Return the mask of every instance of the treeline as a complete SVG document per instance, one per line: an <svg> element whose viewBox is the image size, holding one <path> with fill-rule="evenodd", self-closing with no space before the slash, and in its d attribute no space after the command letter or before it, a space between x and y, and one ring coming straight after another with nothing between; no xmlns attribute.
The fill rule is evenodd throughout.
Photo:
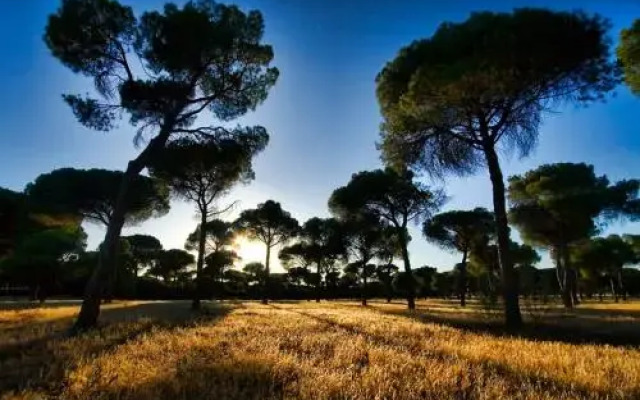
<svg viewBox="0 0 640 400"><path fill-rule="evenodd" d="M355 278L364 300L380 283L405 297L409 310L415 308L415 297L428 286L410 263L408 224L422 225L426 237L445 248L462 253L461 262L453 274L461 302L469 291L485 291L491 296L501 295L506 325L517 328L522 322L519 302L524 269L534 263L522 262L510 237L510 226L519 230L526 244L549 250L555 263L556 281L567 308L580 301L580 293L599 292L605 280L616 295L628 292L623 267L634 263L636 238L596 237L611 218L636 219L638 180L610 183L586 164L552 164L505 182L500 159L505 155L527 156L536 145L539 126L547 113L568 105L585 105L605 99L623 80L638 93L640 21L622 32L616 60L612 55L609 20L595 14L524 8L507 13L477 12L461 23L442 23L430 37L417 40L402 49L376 76L376 93L383 119L378 146L386 169L360 172L333 193L328 203L333 218L309 220L301 226L273 200L245 212L233 224L235 232L265 243L264 277L246 285L266 301L273 295L269 262L272 249L284 246L279 255L293 276L301 276L299 287L315 287L316 298L326 294L334 278L333 265L346 265L337 281ZM275 51L263 42L264 22L261 13L203 0L139 14L115 0L62 0L60 8L50 16L43 37L53 56L72 71L91 80L96 90L86 96L63 95L81 125L109 132L124 115L129 117L140 151L123 172L62 170L40 177L23 194L7 193L9 211L3 211L3 273L28 279L46 275L51 283L54 269L83 258L81 220L92 220L106 225L106 233L86 287L81 311L74 327L76 331L95 326L103 298L111 296L123 274L126 247L120 237L123 226L166 213L169 194L192 201L201 219L190 246L197 250L193 304L196 309L211 286L207 282L213 253L226 263L234 254L207 246L208 225L230 206L219 202L234 184L254 179L250 160L268 144L268 134L262 126L227 128L198 117L205 115L226 123L260 106L279 77L279 70L271 65ZM446 198L442 190L430 188L415 180L416 175L444 177L468 175L486 169L489 174L494 209L436 216ZM187 280L178 265L193 263L182 250L161 251L148 272L160 267L176 270L158 280L165 286L178 287ZM391 265L397 259L400 271L394 279L374 279L380 264ZM47 266L35 275L27 272L31 265ZM482 285L475 289L476 276L484 276ZM257 277L258 265L248 268Z"/></svg>
<svg viewBox="0 0 640 400"><path fill-rule="evenodd" d="M468 295L496 305L502 279L499 266L495 215L484 208L438 212L446 197L414 181L412 174L400 175L389 169L356 173L347 185L335 190L328 202L333 218L312 218L301 224L276 202L270 200L253 209L243 211L235 222L205 218L186 239L184 249L165 249L157 238L147 235L122 236L119 240L116 269L105 288L104 298L193 299L195 308L201 299L304 299L359 298L364 306L369 298L401 298L430 297L457 298L464 307ZM544 166L509 179L510 219L528 245L510 241L509 254L514 266L520 295L544 302L559 298L570 308L586 297L603 299L604 294L616 300L640 293L640 272L635 267L640 261L640 235L593 237L609 220L626 216L636 218L639 182L632 179L611 184L605 176L596 176L591 165L562 163ZM86 251L86 237L80 224L85 220L108 225L121 173L103 170L77 170L68 168L41 175L20 194L4 189L0 193L3 220L0 281L15 294L26 294L43 302L50 295L81 296L99 257L99 251ZM189 181L184 177L175 180L140 177L126 216L131 223L163 215L169 208L169 188ZM408 257L408 222L421 219L423 237L444 249L460 253L461 261L447 272L426 265L412 270ZM265 243L265 263L239 259L235 242L240 236ZM548 248L556 269L536 269L540 257L535 248ZM206 172L219 172L214 182L221 183L221 156L202 171L198 183ZM269 266L275 249L286 273L271 273ZM215 200L219 189L209 192ZM228 187L238 179L230 176ZM213 215L205 209L199 215Z"/></svg>

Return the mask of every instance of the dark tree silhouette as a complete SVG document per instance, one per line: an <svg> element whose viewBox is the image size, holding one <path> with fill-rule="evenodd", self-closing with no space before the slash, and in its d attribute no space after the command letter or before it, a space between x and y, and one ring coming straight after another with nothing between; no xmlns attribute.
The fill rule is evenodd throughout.
<svg viewBox="0 0 640 400"><path fill-rule="evenodd" d="M600 237L584 241L576 245L572 251L572 259L578 268L590 270L596 274L607 277L609 279L612 295L617 303L621 295L626 301L626 292L624 288L622 276L622 270L625 265L637 263L638 259L631 245L618 235L610 235L604 238Z"/></svg>
<svg viewBox="0 0 640 400"><path fill-rule="evenodd" d="M175 283L176 281L182 273L186 272L187 268L195 263L195 259L193 255L184 250L178 249L171 249L167 250L159 251L155 264L151 267L147 273L152 276L160 277L167 283Z"/></svg>
<svg viewBox="0 0 640 400"><path fill-rule="evenodd" d="M123 236L122 239L127 241L130 247L130 251L134 259L135 265L134 275L138 278L139 274L140 268L148 268L152 266L157 257L159 251L163 250L163 247L161 243L156 237L150 235L136 234L135 235Z"/></svg>
<svg viewBox="0 0 640 400"><path fill-rule="evenodd" d="M399 269L396 265L391 262L385 262L385 263L377 265L376 270L376 277L384 286L387 303L391 302L393 295L393 288L392 283L395 275L398 273Z"/></svg>
<svg viewBox="0 0 640 400"><path fill-rule="evenodd" d="M610 42L605 35L610 23L597 15L592 16L581 12L557 12L541 9L524 8L508 13L477 12L461 23L442 23L432 37L416 41L401 50L396 58L387 64L377 77L377 94L383 116L381 148L385 162L400 168L407 166L437 175L448 173L465 175L486 167L489 171L493 192L493 203L497 224L497 237L507 326L516 327L522 323L518 300L517 285L512 263L508 258L509 234L506 211L504 182L497 150L515 152L525 157L536 144L539 124L543 114L566 102L586 103L603 97L619 82L619 71L616 64L610 57Z"/></svg>
<svg viewBox="0 0 640 400"><path fill-rule="evenodd" d="M253 179L252 159L255 154L264 149L268 141L267 132L256 132L249 130L245 132L237 132L231 137L220 140L209 139L205 140L181 139L170 142L157 158L151 161L149 169L152 175L166 182L178 196L193 202L200 217L200 226L206 226L209 219L228 210L219 208L217 202L238 183L247 183ZM200 309L201 298L204 291L202 273L204 267L206 234L206 230L198 229L200 235L197 248L196 285L192 307L195 311Z"/></svg>
<svg viewBox="0 0 640 400"><path fill-rule="evenodd" d="M376 266L370 262L382 252L385 252L388 244L387 237L388 228L378 215L367 213L363 213L346 219L343 223L344 240L347 260L352 260L345 268L345 272L351 273L358 278L361 284L360 292L362 305L367 306L367 284L369 279L374 276L376 270Z"/></svg>
<svg viewBox="0 0 640 400"><path fill-rule="evenodd" d="M426 221L423 226L423 235L430 241L447 250L454 250L462 253L462 260L459 266L459 288L460 304L463 308L466 304L467 280L467 263L469 254L474 244L481 238L487 236L491 231L495 230L495 221L492 213L483 208L478 208L468 211L451 211L439 214Z"/></svg>
<svg viewBox="0 0 640 400"><path fill-rule="evenodd" d="M386 221L395 228L402 254L408 284L407 297L409 310L415 309L415 292L413 288L413 279L407 246L410 239L408 233L407 228L410 221L417 223L428 218L439 208L444 199L443 193L430 191L425 187L413 181L413 174L407 170L401 174L389 169L384 170L364 171L353 175L348 184L335 190L332 194L329 201L329 208L336 215L343 219L357 218L363 214L372 214Z"/></svg>
<svg viewBox="0 0 640 400"><path fill-rule="evenodd" d="M249 281L253 282L264 287L266 279L268 279L265 266L259 262L250 262L243 267L243 272L248 275Z"/></svg>
<svg viewBox="0 0 640 400"><path fill-rule="evenodd" d="M316 302L320 302L322 291L322 276L329 272L331 268L344 254L344 238L342 227L338 221L332 218L322 218L314 217L305 222L298 233L299 242L282 249L279 255L280 259L288 266L309 267L314 264L316 268L315 278L316 292Z"/></svg>
<svg viewBox="0 0 640 400"><path fill-rule="evenodd" d="M269 285L270 265L270 259L271 251L273 247L285 244L299 233L299 225L297 220L291 216L291 214L283 210L280 203L268 199L266 202L260 204L254 209L244 210L235 222L238 233L245 236L251 240L256 240L260 241L266 245L265 272L265 276L263 284L263 304L267 304L269 296L268 289Z"/></svg>
<svg viewBox="0 0 640 400"><path fill-rule="evenodd" d="M108 226L114 215L119 189L124 177L124 172L99 169L87 169L62 168L39 176L25 188L25 192L31 202L49 213L56 214L76 214L89 221ZM129 189L126 200L123 205L124 215L124 223L132 225L153 218L163 216L170 210L168 188L156 179L143 176L135 176L129 184Z"/></svg>
<svg viewBox="0 0 640 400"><path fill-rule="evenodd" d="M640 19L636 19L630 28L623 29L620 35L620 41L617 50L617 55L623 69L625 82L634 94L639 95L640 93Z"/></svg>
<svg viewBox="0 0 640 400"><path fill-rule="evenodd" d="M169 139L178 135L202 138L225 136L230 130L215 126L194 126L199 115L207 109L219 120L231 120L253 109L265 99L269 90L277 81L278 69L268 67L273 58L272 47L261 43L265 24L259 11L242 12L237 6L217 4L211 0L189 1L181 8L169 2L162 11L143 12L138 19L132 9L113 0L63 0L59 10L50 16L44 38L53 55L72 71L93 79L98 97L64 96L79 121L90 129L107 130L113 128L118 117L125 113L129 114L131 124L138 128L135 142L142 144L146 138L146 144L138 156L129 162L117 196L116 206L104 240L105 244L96 269L87 285L85 299L73 331L96 326L103 284L114 265L118 237L125 219L126 201L132 181L163 148ZM140 60L139 68L134 67L133 60ZM145 75L136 76L137 71L143 71ZM260 126L252 129L264 131Z"/></svg>
<svg viewBox="0 0 640 400"><path fill-rule="evenodd" d="M206 222L203 230L201 224L188 237L185 246L186 250L196 250L200 253L202 241L204 241L202 250L204 255L204 267L201 271L201 275L211 278L215 281L222 282L222 278L226 269L232 266L239 257L233 248L236 237L236 233L232 223L217 219ZM204 288L201 282L200 295L203 295ZM222 289L221 283L218 288ZM195 279L202 279L198 277Z"/></svg>
<svg viewBox="0 0 640 400"><path fill-rule="evenodd" d="M577 242L591 237L611 218L622 216L637 218L640 207L640 201L637 197L640 181L634 180L621 181L615 184L610 184L606 176L596 176L592 166L584 164L559 163L543 165L520 176L514 176L509 179L509 200L512 206L509 212L509 219L519 230L525 242L549 249L555 261L558 280L565 306L570 309L578 300L577 293L577 271L571 266L570 247Z"/></svg>
<svg viewBox="0 0 640 400"><path fill-rule="evenodd" d="M29 234L20 241L13 254L3 264L4 273L15 283L23 284L29 287L33 298L43 302L50 293L54 285L60 280L65 264L84 251L86 244L86 234L79 225L72 224L67 226L44 229Z"/></svg>

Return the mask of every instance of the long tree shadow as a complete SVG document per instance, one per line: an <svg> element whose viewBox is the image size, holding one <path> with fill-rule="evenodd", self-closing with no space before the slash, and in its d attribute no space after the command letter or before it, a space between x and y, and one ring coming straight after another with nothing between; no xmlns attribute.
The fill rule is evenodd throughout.
<svg viewBox="0 0 640 400"><path fill-rule="evenodd" d="M456 388L451 398L469 399L482 398L487 385L492 383L486 379L494 373L515 384L511 398L519 398L520 392L518 388L525 384L535 388L536 392L558 398L605 399L618 398L613 393L603 390L596 390L571 382L542 375L533 371L520 371L507 364L487 358L475 359L469 359L453 353L435 348L426 350L408 349L405 343L391 335L381 335L369 332L364 328L306 312L293 308L282 308L272 305L272 307L301 315L314 320L331 328L353 335L363 336L367 341L376 345L395 348L411 352L414 357L425 357L447 363L456 364L463 361L469 364L469 369L460 373ZM640 398L640 388L630 393L624 393L625 398ZM467 382L463 386L462 382Z"/></svg>
<svg viewBox="0 0 640 400"><path fill-rule="evenodd" d="M599 317L612 316L606 313L590 313L590 309L584 309L576 314L564 314L560 317L544 316L538 320L525 323L520 329L507 329L501 320L480 318L476 319L471 319L450 313L431 312L427 310L412 312L404 310L390 310L375 306L376 311L386 314L404 316L420 322L439 324L470 332L488 334L497 337L515 337L540 341L562 342L572 344L602 344L618 346L640 346L640 321L590 320L580 317L585 315Z"/></svg>
<svg viewBox="0 0 640 400"><path fill-rule="evenodd" d="M192 313L187 302L154 302L135 304L129 307L109 308L102 311L100 327L72 338L66 337L65 333L72 318L61 318L50 322L51 326L42 328L48 323L40 323L35 327L28 322L22 327L27 340L14 340L7 344L0 344L0 368L3 372L0 376L0 393L30 389L36 389L55 394L60 391L66 371L82 359L96 357L153 330L162 330L182 328L201 323L212 323L224 317L232 308L225 306L207 307L203 313ZM21 333L14 327L11 335L17 335ZM37 329L37 333L30 333L28 329ZM3 336L6 332L0 331Z"/></svg>

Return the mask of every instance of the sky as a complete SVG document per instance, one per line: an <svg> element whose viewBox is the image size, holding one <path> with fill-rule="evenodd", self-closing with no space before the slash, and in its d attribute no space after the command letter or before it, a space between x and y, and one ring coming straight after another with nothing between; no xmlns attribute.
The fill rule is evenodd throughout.
<svg viewBox="0 0 640 400"><path fill-rule="evenodd" d="M382 167L376 147L381 119L375 95L375 76L398 51L413 40L430 36L442 21L464 21L472 11L506 11L525 6L596 12L610 19L612 23L610 34L615 44L621 30L640 17L640 0L595 1L551 0L544 1L384 0L236 0L243 10L258 9L263 13L266 26L264 41L273 45L280 78L267 99L257 110L237 120L238 124L265 126L270 134L270 145L254 161L256 179L251 184L236 188L222 203L239 200L238 208L224 217L232 220L242 209L251 208L268 199L275 199L301 223L314 216L328 217L327 200L334 189L347 183L354 172ZM141 150L133 145L134 129L123 119L117 129L107 133L92 131L78 124L60 95L64 93L89 93L93 83L63 67L49 52L42 39L47 16L59 7L59 0L0 0L4 17L0 28L0 51L5 55L0 63L0 150L0 186L20 191L41 173L64 167L122 169ZM505 177L525 172L542 164L557 162L586 162L594 165L597 173L608 175L611 180L640 177L640 165L640 101L621 85L608 101L583 108L568 106L546 116L540 129L539 145L527 159L501 154ZM157 236L166 248L182 248L185 240L197 223L194 209L190 204L175 200L167 216L125 229L124 234L147 233ZM442 211L482 206L491 209L491 188L487 172L483 171L473 176L425 183L445 190L450 199ZM411 227L412 239L409 249L413 266L430 265L442 270L451 269L461 256L440 249L423 240L417 227ZM263 260L265 250L262 244L243 242L239 251L244 263ZM165 0L121 0L137 13L162 7ZM105 233L101 227L87 224L89 248L95 248ZM602 233L625 232L640 233L640 224L615 223ZM541 267L551 266L548 258L544 255Z"/></svg>

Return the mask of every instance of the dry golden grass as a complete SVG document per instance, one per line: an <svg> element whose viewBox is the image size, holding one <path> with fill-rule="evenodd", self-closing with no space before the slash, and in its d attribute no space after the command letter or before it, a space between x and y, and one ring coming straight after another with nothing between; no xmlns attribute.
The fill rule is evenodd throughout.
<svg viewBox="0 0 640 400"><path fill-rule="evenodd" d="M419 311L410 315L403 311L405 305L376 303L366 309L347 302L313 303L277 303L267 306L251 303L237 303L196 319L188 312L188 303L147 303L117 304L105 312L106 327L71 340L59 336L76 309L69 307L41 310L0 311L0 385L7 399L28 399L48 396L67 399L629 399L640 398L640 351L637 347L571 343L535 338L535 327L518 335L498 335L492 320L476 304L463 312L451 302L421 302ZM572 323L601 310L627 313L625 324L639 323L640 304L618 306L586 305L568 319ZM444 323L428 322L435 316Z"/></svg>

